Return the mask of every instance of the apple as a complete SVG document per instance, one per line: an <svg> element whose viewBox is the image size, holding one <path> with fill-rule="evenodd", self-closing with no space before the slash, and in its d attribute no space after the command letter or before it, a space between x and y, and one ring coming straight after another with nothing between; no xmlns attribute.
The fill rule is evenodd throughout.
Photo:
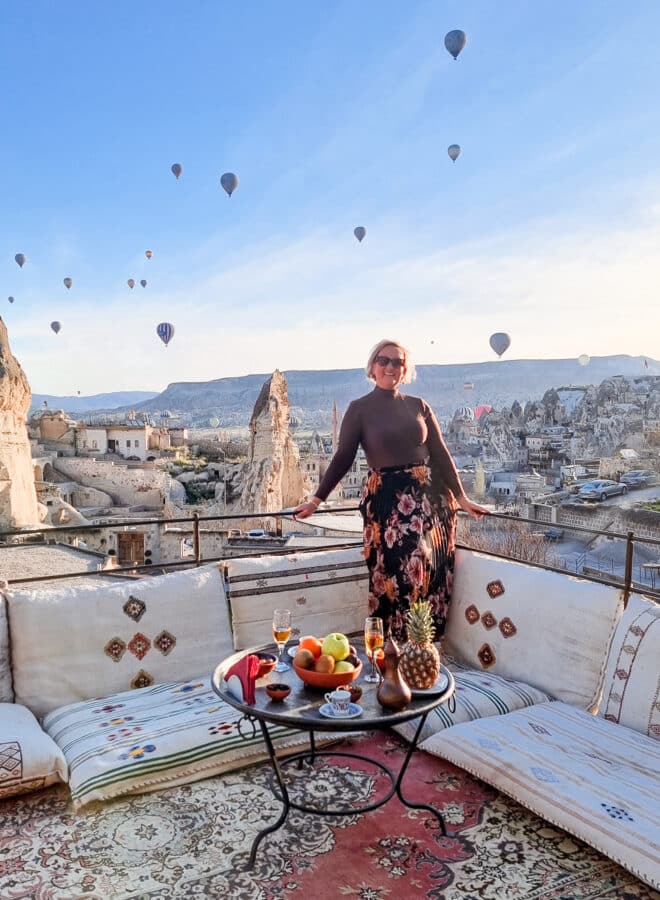
<svg viewBox="0 0 660 900"><path fill-rule="evenodd" d="M349 651L351 655L357 656L358 652L356 648L353 644L349 644Z"/></svg>
<svg viewBox="0 0 660 900"><path fill-rule="evenodd" d="M339 673L352 672L355 668L353 664L345 660L336 662L333 672L333 674Z"/></svg>
<svg viewBox="0 0 660 900"><path fill-rule="evenodd" d="M348 639L344 634L338 633L331 633L325 637L322 647L322 654L332 656L335 660L340 661L344 660L350 655L350 645Z"/></svg>
<svg viewBox="0 0 660 900"><path fill-rule="evenodd" d="M359 656L355 653L351 652L345 661L351 663L356 669L360 664Z"/></svg>

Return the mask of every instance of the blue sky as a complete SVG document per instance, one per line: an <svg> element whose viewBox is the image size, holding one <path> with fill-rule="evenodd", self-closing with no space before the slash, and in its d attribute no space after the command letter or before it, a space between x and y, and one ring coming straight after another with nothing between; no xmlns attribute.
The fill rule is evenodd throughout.
<svg viewBox="0 0 660 900"><path fill-rule="evenodd" d="M418 363L475 362L493 358L487 336L506 330L513 340L507 358L546 358L619 353L660 357L660 122L658 115L660 4L640 1L624 12L619 2L555 0L483 2L267 2L121 1L4 3L0 12L0 119L3 137L0 147L0 308L13 348L36 392L64 393L163 388L171 381L194 381L279 369L357 367L377 338L390 335L409 345ZM469 42L456 63L442 46L445 32L464 28ZM242 182L230 201L219 185L224 171L235 171ZM176 336L166 349L154 333L159 321L173 322ZM453 165L446 152L450 143L460 143L462 155ZM128 277L148 280L147 289L126 287ZM358 223L368 229L362 245L352 235ZM185 167L179 182L169 171L174 161ZM23 270L13 260L18 251L29 257ZM57 338L48 327L53 319L63 323ZM70 292L61 284L65 275L75 279Z"/></svg>

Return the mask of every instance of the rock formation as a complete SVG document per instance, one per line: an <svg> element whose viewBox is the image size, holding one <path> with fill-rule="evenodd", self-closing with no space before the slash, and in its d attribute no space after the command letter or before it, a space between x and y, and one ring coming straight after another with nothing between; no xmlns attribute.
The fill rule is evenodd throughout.
<svg viewBox="0 0 660 900"><path fill-rule="evenodd" d="M31 393L28 381L20 365L11 352L5 324L0 317L0 528L7 529L39 524L39 517L30 448L25 421L30 404Z"/></svg>
<svg viewBox="0 0 660 900"><path fill-rule="evenodd" d="M241 496L233 512L272 512L298 504L311 490L301 470L298 449L289 432L290 410L286 379L277 369L262 388L254 408L250 422L250 442L248 458L243 479Z"/></svg>

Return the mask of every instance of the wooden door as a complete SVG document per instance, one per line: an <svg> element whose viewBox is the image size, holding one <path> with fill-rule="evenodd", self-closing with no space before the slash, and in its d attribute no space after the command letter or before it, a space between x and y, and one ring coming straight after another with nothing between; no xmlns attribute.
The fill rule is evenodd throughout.
<svg viewBox="0 0 660 900"><path fill-rule="evenodd" d="M136 565L140 565L144 564L144 533L132 532L121 532L117 534L118 544L118 561L120 566Z"/></svg>

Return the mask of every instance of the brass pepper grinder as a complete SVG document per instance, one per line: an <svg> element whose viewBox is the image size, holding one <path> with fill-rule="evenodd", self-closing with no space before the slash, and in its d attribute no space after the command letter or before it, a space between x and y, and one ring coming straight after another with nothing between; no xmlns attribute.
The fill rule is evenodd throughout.
<svg viewBox="0 0 660 900"><path fill-rule="evenodd" d="M400 650L389 631L384 647L385 671L377 690L377 698L382 707L396 711L404 709L410 702L412 697L410 688L399 672Z"/></svg>

